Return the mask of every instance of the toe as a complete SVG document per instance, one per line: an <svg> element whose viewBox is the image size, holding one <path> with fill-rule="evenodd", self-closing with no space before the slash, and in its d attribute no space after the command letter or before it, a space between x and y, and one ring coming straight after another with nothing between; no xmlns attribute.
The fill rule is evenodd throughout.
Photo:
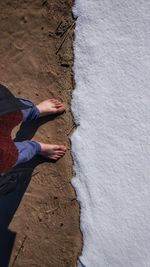
<svg viewBox="0 0 150 267"><path fill-rule="evenodd" d="M66 153L63 152L57 152L57 156L62 156Z"/></svg>
<svg viewBox="0 0 150 267"><path fill-rule="evenodd" d="M58 107L57 110L58 113L61 113L65 111L65 108L63 107Z"/></svg>
<svg viewBox="0 0 150 267"><path fill-rule="evenodd" d="M60 145L60 149L63 151L66 151L66 146L64 145Z"/></svg>
<svg viewBox="0 0 150 267"><path fill-rule="evenodd" d="M61 102L59 100L55 99L50 99L49 101L54 103L61 104Z"/></svg>
<svg viewBox="0 0 150 267"><path fill-rule="evenodd" d="M52 145L52 148L51 148L53 151L54 152L54 156L60 155L64 155L66 151L66 146L64 145Z"/></svg>
<svg viewBox="0 0 150 267"><path fill-rule="evenodd" d="M55 160L56 160L56 161L62 157L63 156L60 156L56 155L58 156L54 156L50 159Z"/></svg>
<svg viewBox="0 0 150 267"><path fill-rule="evenodd" d="M64 111L65 109L64 104L60 102L52 102L53 107L52 105L53 111L55 113L60 113Z"/></svg>
<svg viewBox="0 0 150 267"><path fill-rule="evenodd" d="M64 107L63 103L55 103L55 107Z"/></svg>
<svg viewBox="0 0 150 267"><path fill-rule="evenodd" d="M65 106L61 103L55 103L55 107L63 107Z"/></svg>
<svg viewBox="0 0 150 267"><path fill-rule="evenodd" d="M56 158L54 157L49 157L50 160L56 160Z"/></svg>
<svg viewBox="0 0 150 267"><path fill-rule="evenodd" d="M49 102L55 102L57 100L53 98L52 99L48 99Z"/></svg>
<svg viewBox="0 0 150 267"><path fill-rule="evenodd" d="M58 151L60 149L60 145L54 145L54 151Z"/></svg>

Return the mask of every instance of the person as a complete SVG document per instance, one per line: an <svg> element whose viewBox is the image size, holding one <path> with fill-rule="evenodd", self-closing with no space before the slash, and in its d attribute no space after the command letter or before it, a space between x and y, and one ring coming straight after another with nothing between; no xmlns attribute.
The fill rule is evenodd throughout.
<svg viewBox="0 0 150 267"><path fill-rule="evenodd" d="M32 121L44 116L58 114L65 112L65 108L63 103L56 99L48 99L43 101L37 105L30 101L22 98L18 98L14 96L10 90L4 85L0 84L0 180L2 180L3 175L7 174L14 167L20 164L28 161L32 159L35 155L39 154L51 160L56 161L65 155L66 150L66 146L63 144L49 144L31 140L27 140L20 142L14 142L11 137L11 133L14 127L21 122Z"/></svg>

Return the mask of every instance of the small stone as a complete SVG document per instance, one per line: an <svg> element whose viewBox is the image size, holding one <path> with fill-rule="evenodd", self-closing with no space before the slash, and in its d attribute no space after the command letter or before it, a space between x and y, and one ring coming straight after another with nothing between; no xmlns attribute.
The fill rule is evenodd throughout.
<svg viewBox="0 0 150 267"><path fill-rule="evenodd" d="M28 22L28 18L25 16L23 16L23 22L26 23Z"/></svg>
<svg viewBox="0 0 150 267"><path fill-rule="evenodd" d="M43 218L41 213L40 215L39 213L38 218L40 222L41 222Z"/></svg>

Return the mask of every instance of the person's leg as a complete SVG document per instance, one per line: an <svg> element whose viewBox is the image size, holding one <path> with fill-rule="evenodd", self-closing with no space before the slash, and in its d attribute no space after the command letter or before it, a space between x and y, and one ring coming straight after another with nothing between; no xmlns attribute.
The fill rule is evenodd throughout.
<svg viewBox="0 0 150 267"><path fill-rule="evenodd" d="M30 108L23 110L22 109L23 117L23 122L28 121L37 120L35 119L39 118L40 114L40 112L38 108L37 108L35 104L28 100L20 98L18 98L21 102L28 105L29 107L30 105Z"/></svg>
<svg viewBox="0 0 150 267"><path fill-rule="evenodd" d="M15 166L21 163L23 163L30 160L36 155L41 153L41 147L39 143L34 141L27 140L25 141L19 142L15 142L15 144L17 148L19 156L17 161L15 165Z"/></svg>
<svg viewBox="0 0 150 267"><path fill-rule="evenodd" d="M28 161L32 159L35 155L39 154L47 158L48 159L55 160L55 161L59 159L63 156L64 156L66 151L66 147L67 146L63 145L47 144L34 141L26 140L27 141L19 142L15 142L15 144L17 148L19 156L15 166L21 163L27 162Z"/></svg>
<svg viewBox="0 0 150 267"><path fill-rule="evenodd" d="M64 112L65 111L65 107L63 103L56 99L48 99L41 102L37 105L36 105L30 101L25 99L19 98L18 99L25 104L26 104L31 107L30 108L25 110L22 110L23 116L23 122L28 121L36 120L37 118L42 117L48 115L60 114Z"/></svg>
<svg viewBox="0 0 150 267"><path fill-rule="evenodd" d="M54 160L58 160L60 158L65 154L66 150L66 146L62 145L48 144L40 143L33 141L25 140L27 141L19 142L15 142L15 144L17 148L19 153L19 157L15 165L15 166L21 163L28 161L34 157L35 155L40 154L46 157L47 158ZM43 116L51 114L55 114L63 112L65 110L64 105L57 100L53 99L49 99L42 102L38 105L37 106L33 103L30 101L25 99L19 98L20 101L30 106L30 108L25 110L22 110L23 116L23 122L27 121L31 121Z"/></svg>

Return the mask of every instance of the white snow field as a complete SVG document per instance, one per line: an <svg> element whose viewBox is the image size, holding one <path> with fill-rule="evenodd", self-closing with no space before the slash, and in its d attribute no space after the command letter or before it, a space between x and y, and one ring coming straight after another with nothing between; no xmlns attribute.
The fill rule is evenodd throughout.
<svg viewBox="0 0 150 267"><path fill-rule="evenodd" d="M79 259L78 266L95 267L150 267L150 0L76 0L73 10L75 16L78 16L76 26L74 47L75 51L75 60L74 69L76 86L73 94L72 109L78 127L71 138L74 167L76 174L72 181L76 191L78 200L81 206L81 228L84 244L82 254Z"/></svg>

